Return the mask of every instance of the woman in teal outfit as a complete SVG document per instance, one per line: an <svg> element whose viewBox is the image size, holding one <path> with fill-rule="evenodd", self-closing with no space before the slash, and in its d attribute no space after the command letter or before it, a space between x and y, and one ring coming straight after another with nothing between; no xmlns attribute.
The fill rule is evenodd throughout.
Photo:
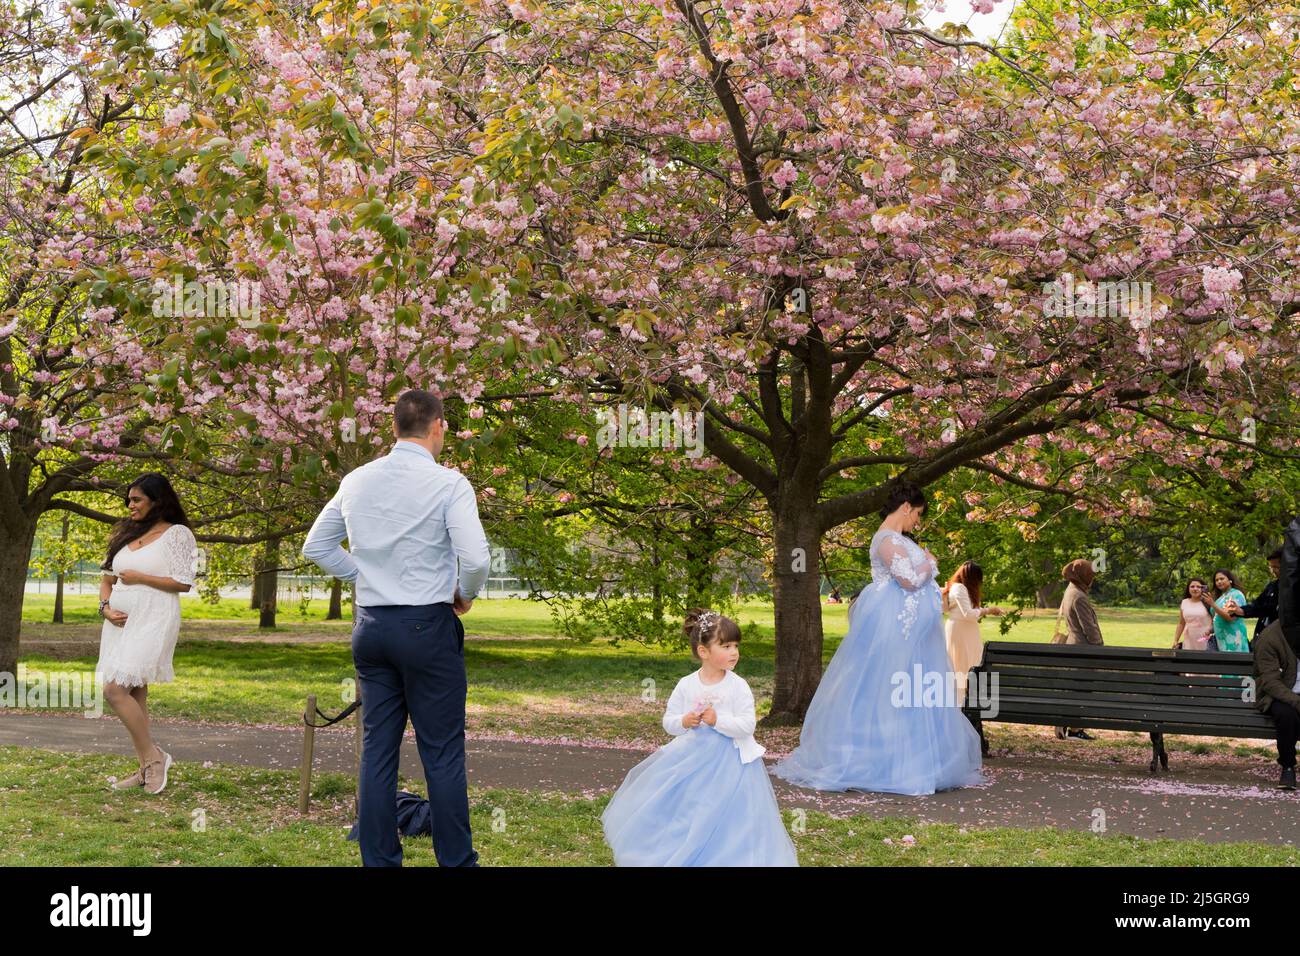
<svg viewBox="0 0 1300 956"><path fill-rule="evenodd" d="M1245 620L1234 613L1247 603L1232 573L1225 569L1218 569L1214 575L1214 601L1210 604L1207 596L1202 595L1212 613L1215 639L1218 651L1246 653L1250 650Z"/></svg>

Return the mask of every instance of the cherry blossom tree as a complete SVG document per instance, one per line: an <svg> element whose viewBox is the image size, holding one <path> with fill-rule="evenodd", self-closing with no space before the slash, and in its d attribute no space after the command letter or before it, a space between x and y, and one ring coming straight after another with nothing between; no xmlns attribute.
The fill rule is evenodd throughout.
<svg viewBox="0 0 1300 956"><path fill-rule="evenodd" d="M1099 479L1132 445L1158 452L1174 465L1196 454L1174 425L1196 422L1241 449L1295 453L1285 394L1297 352L1295 4L1229 4L1205 14L1195 33L1145 23L1140 4L1109 19L1101 40L1070 11L1056 17L1052 36L1024 41L1043 61L1030 71L994 48L925 31L901 6L875 3L680 3L647 8L598 3L516 8L536 38L569 37L560 49L548 43L532 130L556 116L579 151L566 173L537 184L543 266L573 286L578 309L563 317L569 342L600 350L604 381L707 410L706 445L716 459L764 494L773 517L778 666L771 720L798 719L817 685L822 647L815 555L827 530L877 513L895 479L931 484L958 468L978 469L1029 487L1050 487L1044 444L1080 451L1090 463L1067 476L1074 488ZM1108 506L1140 515L1150 504L1137 495ZM579 119L565 124L556 104L571 104Z"/></svg>
<svg viewBox="0 0 1300 956"><path fill-rule="evenodd" d="M133 389L159 368L145 341L117 321L109 301L117 252L141 230L139 219L92 173L88 156L97 141L123 135L134 121L133 100L97 83L95 60L103 54L81 42L66 10L52 3L6 1L0 4L0 672L15 671L25 580L38 520L44 512L61 506L67 493L97 489L107 465L150 454L143 441L151 418L137 409Z"/></svg>
<svg viewBox="0 0 1300 956"><path fill-rule="evenodd" d="M25 582L39 518L50 510L65 510L104 523L121 519L120 491L141 470L164 470L183 488L197 525L215 526L198 533L199 541L257 542L266 539L266 532L242 536L221 525L240 515L230 504L230 488L213 490L214 478L246 478L253 456L228 453L228 408L198 399L177 416L153 397L190 373L163 343L181 323L159 320L153 279L189 226L180 218L156 216L140 170L126 154L144 124L167 109L167 90L157 81L175 69L174 50L132 9L92 23L88 3L65 4L47 0L10 0L0 3L0 516L0 672L15 670ZM119 67L148 50L155 72L127 77ZM291 510L280 507L275 537L292 530Z"/></svg>
<svg viewBox="0 0 1300 956"><path fill-rule="evenodd" d="M778 660L771 722L800 719L821 676L818 549L829 530L874 516L900 478L926 485L968 468L1030 490L1098 483L1141 448L1176 466L1196 454L1182 436L1191 427L1252 456L1296 452L1287 388L1297 353L1297 3L1224 0L1189 23L1142 16L1149 4L1131 4L1096 23L1063 6L1011 51L920 25L925 9L877 0L463 2L430 5L322 3L297 19L243 4L146 4L145 15L174 22L184 57L166 81L179 102L121 161L150 186L155 212L193 227L190 241L174 253L190 269L253 277L261 289L262 324L185 323L180 370L153 394L180 409L218 399L308 481L339 473L373 454L391 398L408 383L438 385L460 398L461 452L489 438L474 427L488 381L519 375L591 414L612 400L704 411L709 461L759 492L771 515ZM1140 493L1102 502L1105 511L1141 516L1152 503ZM1077 452L1084 464L1058 476L1044 449ZM146 75L150 51L137 51L122 67Z"/></svg>

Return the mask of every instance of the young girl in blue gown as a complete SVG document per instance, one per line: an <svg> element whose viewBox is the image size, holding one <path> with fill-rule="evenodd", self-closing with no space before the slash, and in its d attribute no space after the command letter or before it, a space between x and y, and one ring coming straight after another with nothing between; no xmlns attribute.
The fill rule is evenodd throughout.
<svg viewBox="0 0 1300 956"><path fill-rule="evenodd" d="M685 629L701 668L678 681L662 717L665 730L676 738L631 770L602 814L605 837L617 866L798 866L795 849L786 829L761 757L765 749L753 739L756 718L753 696L746 682L733 672L739 657L740 630L735 622L712 611L694 610L687 614Z"/></svg>
<svg viewBox="0 0 1300 956"><path fill-rule="evenodd" d="M771 771L791 783L824 791L862 790L917 795L982 783L980 738L961 710L962 701L947 689L956 683L946 646L934 556L907 536L919 523L927 501L917 485L906 482L897 485L881 514L885 518L871 541L872 582L850 608L848 633L829 664L806 715L798 748Z"/></svg>

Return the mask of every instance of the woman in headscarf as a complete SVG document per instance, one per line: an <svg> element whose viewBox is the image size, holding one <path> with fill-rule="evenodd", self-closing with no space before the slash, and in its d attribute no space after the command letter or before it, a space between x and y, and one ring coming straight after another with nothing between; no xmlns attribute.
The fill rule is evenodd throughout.
<svg viewBox="0 0 1300 956"><path fill-rule="evenodd" d="M1058 611L1058 629L1064 623L1064 644L1087 644L1100 646L1104 643L1094 607L1088 595L1095 578L1095 571L1091 561L1084 559L1076 559L1066 564L1062 570L1062 576L1068 583ZM1094 739L1081 728L1056 727L1056 735L1058 739L1074 738L1087 740Z"/></svg>

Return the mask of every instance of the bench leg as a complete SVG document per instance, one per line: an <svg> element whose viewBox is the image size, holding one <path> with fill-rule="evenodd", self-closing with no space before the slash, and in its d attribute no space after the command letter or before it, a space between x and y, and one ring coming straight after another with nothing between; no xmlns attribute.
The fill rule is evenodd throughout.
<svg viewBox="0 0 1300 956"><path fill-rule="evenodd" d="M1158 769L1168 770L1168 756L1164 746L1163 738L1163 734L1152 732L1150 736L1152 748L1152 757L1149 767L1150 772L1157 772Z"/></svg>
<svg viewBox="0 0 1300 956"><path fill-rule="evenodd" d="M981 756L987 758L989 755L989 745L985 736L982 724L982 719L978 711L968 710L963 710L964 714L979 735L981 748Z"/></svg>

